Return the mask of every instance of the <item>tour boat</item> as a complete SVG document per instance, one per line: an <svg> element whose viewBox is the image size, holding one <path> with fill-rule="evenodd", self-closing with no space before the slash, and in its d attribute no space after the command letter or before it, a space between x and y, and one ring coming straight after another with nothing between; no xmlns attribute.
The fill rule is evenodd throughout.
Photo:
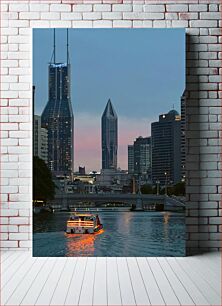
<svg viewBox="0 0 222 306"><path fill-rule="evenodd" d="M89 214L85 214L75 213L73 214L72 214L67 222L67 226L66 233L71 234L89 234L98 233L103 227L98 216L99 215Z"/></svg>

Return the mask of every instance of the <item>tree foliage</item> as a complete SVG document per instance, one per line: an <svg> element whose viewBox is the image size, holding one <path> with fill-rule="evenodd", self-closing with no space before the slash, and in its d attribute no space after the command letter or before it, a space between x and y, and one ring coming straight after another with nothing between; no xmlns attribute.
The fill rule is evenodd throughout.
<svg viewBox="0 0 222 306"><path fill-rule="evenodd" d="M145 184L141 186L141 193L144 194L152 194L153 192L152 186L147 184Z"/></svg>
<svg viewBox="0 0 222 306"><path fill-rule="evenodd" d="M51 200L54 199L55 193L55 185L52 179L52 176L50 171L43 160L38 157L34 157L33 160L33 172L34 176L33 181L33 199L36 200L41 200L45 202L47 202L47 200Z"/></svg>
<svg viewBox="0 0 222 306"><path fill-rule="evenodd" d="M167 189L167 193L170 197L171 195L180 196L185 196L185 182L180 182L176 184L172 186L173 185L169 186L168 184ZM160 192L160 194L165 194L165 186L163 186Z"/></svg>
<svg viewBox="0 0 222 306"><path fill-rule="evenodd" d="M185 182L180 182L175 185L174 186L174 194L180 196L180 195L183 196L185 195Z"/></svg>
<svg viewBox="0 0 222 306"><path fill-rule="evenodd" d="M171 195L180 196L184 196L185 194L185 182L180 182L174 185L168 185L167 188L167 193L170 197ZM148 184L143 184L145 185L141 186L141 193L144 194L157 194L157 187L156 185L152 186ZM165 186L161 186L163 187L159 189L159 194L164 195L166 190L165 191Z"/></svg>

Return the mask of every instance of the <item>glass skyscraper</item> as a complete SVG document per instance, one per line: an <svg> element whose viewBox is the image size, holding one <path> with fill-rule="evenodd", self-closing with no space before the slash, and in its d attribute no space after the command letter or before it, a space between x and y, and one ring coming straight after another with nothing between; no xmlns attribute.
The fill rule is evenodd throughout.
<svg viewBox="0 0 222 306"><path fill-rule="evenodd" d="M177 183L181 181L181 117L176 110L170 110L167 114L163 114L159 116L159 121L151 124L152 150L152 179L154 184L158 180L162 186L167 182L167 184L173 184Z"/></svg>
<svg viewBox="0 0 222 306"><path fill-rule="evenodd" d="M151 138L149 137L144 137L146 138L139 136L134 143L134 174L142 175L143 174L150 174L151 170Z"/></svg>
<svg viewBox="0 0 222 306"><path fill-rule="evenodd" d="M128 145L128 172L129 174L133 174L134 172L134 145Z"/></svg>
<svg viewBox="0 0 222 306"><path fill-rule="evenodd" d="M48 67L48 101L41 117L42 126L48 130L48 165L53 174L68 175L73 171L73 140L74 120L71 102L71 93L70 72L71 68L68 55L68 35L67 37L67 63L55 63L55 53L54 56L54 63L50 63ZM54 46L54 53L55 51L55 44Z"/></svg>
<svg viewBox="0 0 222 306"><path fill-rule="evenodd" d="M117 169L117 160L118 138L118 118L110 99L109 99L105 109L103 113L101 122L102 128L102 169Z"/></svg>

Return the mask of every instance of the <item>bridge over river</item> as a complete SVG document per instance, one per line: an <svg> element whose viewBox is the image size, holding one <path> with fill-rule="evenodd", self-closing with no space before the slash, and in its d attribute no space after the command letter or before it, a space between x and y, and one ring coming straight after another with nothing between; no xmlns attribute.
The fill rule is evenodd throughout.
<svg viewBox="0 0 222 306"><path fill-rule="evenodd" d="M144 208L148 209L156 205L163 205L163 210L180 210L185 208L185 204L175 198L172 198L166 195L141 194L118 194L108 193L98 194L94 193L90 194L77 194L65 193L63 194L57 194L54 200L50 204L54 209L63 210L84 207L98 207L103 206L109 204L121 204L127 206L134 206L136 210L143 210Z"/></svg>

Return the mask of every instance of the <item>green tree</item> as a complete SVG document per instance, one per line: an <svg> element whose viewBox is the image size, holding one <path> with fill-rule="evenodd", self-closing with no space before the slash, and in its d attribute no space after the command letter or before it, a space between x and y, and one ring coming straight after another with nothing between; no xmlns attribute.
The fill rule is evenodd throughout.
<svg viewBox="0 0 222 306"><path fill-rule="evenodd" d="M185 195L185 182L180 182L174 185L174 194L178 196L182 195L181 196Z"/></svg>
<svg viewBox="0 0 222 306"><path fill-rule="evenodd" d="M152 193L156 195L157 193L157 186L154 186L152 189Z"/></svg>
<svg viewBox="0 0 222 306"><path fill-rule="evenodd" d="M152 186L147 184L143 185L141 187L141 193L144 194L152 194L153 192Z"/></svg>
<svg viewBox="0 0 222 306"><path fill-rule="evenodd" d="M39 200L46 202L48 201L46 200L50 200L54 199L55 193L55 185L52 179L52 176L50 171L43 160L38 157L34 157L33 160L33 171L34 175L33 180L33 199L34 201Z"/></svg>

